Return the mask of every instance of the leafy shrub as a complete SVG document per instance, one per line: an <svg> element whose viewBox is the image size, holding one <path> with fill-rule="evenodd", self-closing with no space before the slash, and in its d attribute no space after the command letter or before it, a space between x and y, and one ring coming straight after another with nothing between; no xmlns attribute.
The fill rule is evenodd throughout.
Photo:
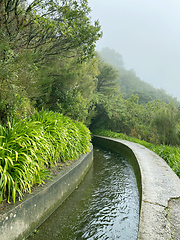
<svg viewBox="0 0 180 240"><path fill-rule="evenodd" d="M50 173L48 170L49 167L55 165L57 162L77 159L81 154L90 151L90 132L82 123L73 121L69 118L57 113L42 111L40 112L35 112L31 117L16 121L9 122L7 127L0 126L0 158L1 162L0 167L0 203L4 198L10 203L11 197L15 203L17 195L21 200L25 192L30 193L31 189L34 184L42 184L44 180L51 177Z"/></svg>

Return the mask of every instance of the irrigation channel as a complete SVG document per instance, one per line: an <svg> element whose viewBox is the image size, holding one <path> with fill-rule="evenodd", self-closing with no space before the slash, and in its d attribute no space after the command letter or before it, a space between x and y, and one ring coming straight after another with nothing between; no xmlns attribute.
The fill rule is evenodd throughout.
<svg viewBox="0 0 180 240"><path fill-rule="evenodd" d="M118 153L112 152L94 147L94 162L92 167L82 182L78 187L56 211L27 239L30 240L64 240L99 239L103 240L107 239L114 240L112 239L130 240L137 239L139 216L139 194L135 175L132 167L128 160L123 157Z"/></svg>

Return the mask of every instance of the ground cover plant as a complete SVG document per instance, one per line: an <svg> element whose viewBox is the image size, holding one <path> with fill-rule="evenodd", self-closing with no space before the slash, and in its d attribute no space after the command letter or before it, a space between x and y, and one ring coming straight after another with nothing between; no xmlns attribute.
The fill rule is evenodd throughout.
<svg viewBox="0 0 180 240"><path fill-rule="evenodd" d="M156 145L136 138L130 137L122 133L118 133L107 130L101 129L97 129L93 131L93 134L103 136L122 139L125 140L126 140L140 144L144 146L157 154L165 160L175 173L176 173L179 178L180 176L180 151L179 147L163 145Z"/></svg>
<svg viewBox="0 0 180 240"><path fill-rule="evenodd" d="M36 184L42 184L45 179L53 177L48 170L48 169L58 163L77 159L80 155L89 151L90 149L90 131L80 122L74 121L69 118L57 113L45 111L42 111L34 113L31 117L19 120L13 120L6 126L0 126L0 162L1 160L0 169L0 202L6 199L9 203L13 200L15 203L17 196L21 201L24 193L31 193L32 187Z"/></svg>

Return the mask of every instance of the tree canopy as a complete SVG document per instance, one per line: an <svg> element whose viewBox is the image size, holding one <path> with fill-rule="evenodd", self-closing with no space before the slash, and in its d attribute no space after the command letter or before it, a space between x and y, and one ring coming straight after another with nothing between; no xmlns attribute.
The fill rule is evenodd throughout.
<svg viewBox="0 0 180 240"><path fill-rule="evenodd" d="M173 97L165 92L165 90L161 89L157 89L153 87L153 86L142 80L138 77L137 78L136 73L133 69L127 70L124 66L122 56L117 52L113 49L107 48L107 47L102 49L99 53L103 60L106 62L110 64L118 70L118 76L119 76L117 80L119 83L121 89L121 93L123 97L123 98L127 99L128 98L133 94L138 94L139 98L139 103L144 105L148 103L150 101L158 100L163 100L167 103L170 103L172 99L174 103L177 108L180 104L180 103L177 99L177 98Z"/></svg>
<svg viewBox="0 0 180 240"><path fill-rule="evenodd" d="M43 98L48 98L55 81L58 77L60 82L64 81L72 86L74 81L77 83L77 73L75 78L69 73L65 73L65 67L68 71L69 59L73 59L75 65L83 62L87 62L91 60L95 54L95 43L102 35L101 28L98 21L91 23L90 13L90 9L86 0L73 1L69 0L52 1L48 0L35 0L30 3L28 1L10 0L1 0L0 3L0 93L0 105L1 123L6 122L8 116L19 115L24 115L31 110L31 106L41 104Z"/></svg>
<svg viewBox="0 0 180 240"><path fill-rule="evenodd" d="M76 52L81 60L92 57L94 53L95 43L102 35L98 21L95 21L93 25L89 16L90 10L88 6L87 0L73 1L75 0L63 0L57 1L45 0L35 0L28 4L28 1L10 0L9 1L1 0L0 24L4 36L8 42L11 42L11 48L18 51L22 48L31 49L36 55L36 62L44 60L49 56L60 54L65 55L67 51L71 51L76 48Z"/></svg>
<svg viewBox="0 0 180 240"><path fill-rule="evenodd" d="M122 57L119 53L114 50L107 48L102 49L101 53L95 53L95 46L96 42L102 35L101 28L98 21L91 23L90 10L87 0L63 0L57 1L53 0L35 0L31 2L15 0L0 0L0 121L1 125L6 125L9 120L15 118L21 119L26 118L33 113L36 109L40 111L42 109L61 113L72 118L72 119L86 123L92 129L102 127L143 139L150 142L172 144L179 144L180 129L178 101L165 93L163 89L156 89L136 76L135 71L125 69Z"/></svg>

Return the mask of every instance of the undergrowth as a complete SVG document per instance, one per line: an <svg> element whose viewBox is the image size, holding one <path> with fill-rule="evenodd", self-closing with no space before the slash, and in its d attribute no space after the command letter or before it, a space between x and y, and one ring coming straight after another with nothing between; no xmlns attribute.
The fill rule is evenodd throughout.
<svg viewBox="0 0 180 240"><path fill-rule="evenodd" d="M90 133L87 127L85 127L82 123L74 121L69 118L57 113L45 111L40 112L35 112L31 117L17 121L13 120L6 126L0 126L0 202L6 199L9 203L13 200L15 203L17 196L20 201L23 197L24 193L31 193L32 187L36 184L40 184L44 183L44 180L52 176L48 170L59 162L64 162L68 160L75 160L82 154L90 151Z"/></svg>

